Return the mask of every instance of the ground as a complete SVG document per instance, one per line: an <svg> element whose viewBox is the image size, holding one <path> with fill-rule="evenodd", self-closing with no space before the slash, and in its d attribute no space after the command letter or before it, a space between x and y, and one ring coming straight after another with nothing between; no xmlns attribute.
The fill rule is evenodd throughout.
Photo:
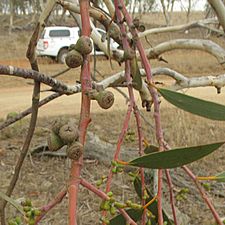
<svg viewBox="0 0 225 225"><path fill-rule="evenodd" d="M50 201L62 188L68 179L70 164L69 159L57 157L36 157L29 154L22 169L19 181L13 195L14 199L23 198L30 198L35 206L40 206ZM196 145L224 140L225 127L223 123L200 118L176 109L163 100L161 104L162 123L165 137L172 147ZM151 59L151 67L169 67L189 77L193 76L214 75L222 74L224 70L212 56L200 51L184 51L180 50L170 52L163 55L168 64ZM27 131L29 119L27 118L6 129L0 133L0 191L6 190ZM92 109L92 121L89 128L103 140L115 145L121 129L127 106L123 97L114 91L117 99L113 108L106 112L102 110L93 102ZM27 80L12 77L0 76L0 82L0 117L3 122L9 112L19 112L29 107L31 102L32 84ZM40 144L45 143L51 121L58 117L64 117L79 118L80 104L80 95L61 97L40 110L38 122L34 137L31 145L31 149ZM176 196L182 188L189 187L189 192L186 200L176 200L176 206L191 218L190 224L196 224L213 225L213 218L193 184L181 169L172 170ZM14 33L10 36L5 31L0 34L0 64L12 65L29 69L29 64L25 57L26 48L31 32ZM98 224L100 215L99 208L100 200L95 198L93 194L81 187L79 198L79 224ZM218 151L198 162L189 165L197 175L202 176L215 174L225 170L224 146ZM102 175L106 175L110 166L93 159L85 159L81 176L94 184ZM130 178L123 174L117 176L113 186L113 192L123 200L129 199L133 200L137 198L133 191ZM210 189L207 193L213 201L216 208L221 216L224 217L225 191L224 183L210 183ZM66 224L67 214L67 196L64 201L51 211L41 224L52 224L57 225ZM205 33L194 30L186 34L180 32L176 34L152 35L149 39L153 46L160 42L174 38L203 38ZM223 103L225 99L224 92L217 96L215 88L203 88L184 91L198 97ZM118 72L121 68L113 61L113 69L106 59L100 58L97 63L97 68L104 77ZM66 67L45 59L39 59L41 72L52 75ZM133 116L129 129L135 136L127 139L124 144L125 148L137 146L136 130ZM73 83L79 79L79 69L75 69L58 78L67 83ZM152 143L156 143L154 132L149 124L143 122L144 136ZM145 117L149 120L150 124L154 126L153 113L142 111ZM14 209L8 206L7 211L8 218L15 215ZM211 38L225 47L224 39ZM165 199L168 199L168 191L164 185ZM159 80L166 83L171 81L164 77ZM42 92L41 97L47 96L48 92ZM43 86L41 90L46 90L47 86ZM197 13L193 18L199 18ZM152 22L156 20L154 14ZM147 28L153 25L147 24ZM142 20L147 21L144 16ZM141 105L138 98L138 105Z"/></svg>

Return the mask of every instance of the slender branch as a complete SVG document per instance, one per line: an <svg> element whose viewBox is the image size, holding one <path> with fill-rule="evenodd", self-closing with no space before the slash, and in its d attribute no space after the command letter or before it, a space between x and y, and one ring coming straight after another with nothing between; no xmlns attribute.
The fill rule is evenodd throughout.
<svg viewBox="0 0 225 225"><path fill-rule="evenodd" d="M120 38L118 37L119 27L113 22L112 18L100 9L92 6L90 6L89 9L90 16L92 17L101 23L105 28L105 30L108 30L109 28L113 30L113 32L110 32L110 37L112 37L116 42L120 43ZM65 9L69 10L74 13L80 13L80 9L78 4L71 3L67 1L61 0L57 0L58 3Z"/></svg>
<svg viewBox="0 0 225 225"><path fill-rule="evenodd" d="M202 197L205 202L211 211L218 225L223 225L223 222L221 220L219 215L216 211L213 205L207 196L204 190L201 186L200 182L196 179L196 177L187 166L184 166L182 167L183 169L193 181L194 182Z"/></svg>
<svg viewBox="0 0 225 225"><path fill-rule="evenodd" d="M104 200L109 200L109 197L105 193L98 189L94 186L86 181L87 180L81 179L80 182L81 185L85 187L89 190L91 191ZM128 224L135 225L137 225L134 220L133 221L129 215L128 215L124 209L118 209L122 215L123 215L126 220Z"/></svg>
<svg viewBox="0 0 225 225"><path fill-rule="evenodd" d="M221 35L224 35L224 32L221 30L215 29L208 26L206 25L210 24L214 24L219 22L213 19L204 19L206 20L202 20L191 22L187 24L178 25L172 26L162 27L150 29L140 33L137 35L141 38L151 34L157 34L169 32L173 32L178 31L187 30L195 28L204 28L216 32Z"/></svg>
<svg viewBox="0 0 225 225"><path fill-rule="evenodd" d="M35 225L39 223L44 216L53 208L58 204L61 203L61 202L66 195L67 194L67 190L65 188L57 194L54 199L47 204L48 205L43 206L40 208L41 212L41 215L37 217L37 219L35 221Z"/></svg>
<svg viewBox="0 0 225 225"><path fill-rule="evenodd" d="M176 213L175 205L174 200L173 189L173 185L172 180L170 175L170 171L167 169L165 170L166 174L166 177L169 189L170 195L170 202L172 210L173 218L174 225L178 225L178 223Z"/></svg>
<svg viewBox="0 0 225 225"><path fill-rule="evenodd" d="M220 23L222 25L224 32L225 30L225 8L224 1L220 0L208 0L208 1L214 10L215 11Z"/></svg>
<svg viewBox="0 0 225 225"><path fill-rule="evenodd" d="M145 51L149 59L155 59L157 58L163 53L177 49L198 50L204 51L212 55L217 58L218 62L224 67L225 67L225 50L217 44L212 41L208 40L196 39L176 39L162 43L158 45L153 48L148 49Z"/></svg>
<svg viewBox="0 0 225 225"><path fill-rule="evenodd" d="M36 124L38 112L38 108L40 95L40 82L39 80L35 80L34 84L32 102L32 113L28 131L25 141L23 146L18 160L15 167L13 176L10 182L10 184L7 190L6 195L11 196L16 184L19 177L20 171L22 167L25 158L29 149L30 143L32 139L34 132ZM27 53L26 55L29 60L32 69L36 71L39 71L38 65L35 53L35 51L38 39L41 33L44 28L44 23L47 22L49 16L55 4L55 0L50 0L52 1L49 1L41 15L39 20L30 40L30 42L28 46ZM3 201L1 208L1 225L5 225L5 209L7 202ZM10 66L8 67L0 66L0 70L2 70L6 72L10 72L12 76L14 72L14 67Z"/></svg>
<svg viewBox="0 0 225 225"><path fill-rule="evenodd" d="M220 217L210 200L207 196L207 195L204 190L201 186L201 185L197 178L187 166L182 166L182 168L188 175L193 181L194 182L202 197L205 202L209 208L213 215L216 221L219 225L223 225L223 223L220 218ZM171 149L169 145L165 140L164 143L163 143L166 150L170 150Z"/></svg>
<svg viewBox="0 0 225 225"><path fill-rule="evenodd" d="M111 0L103 0L103 1L105 4L108 10L110 15L112 16L110 17L113 17L115 13L115 9L113 4Z"/></svg>
<svg viewBox="0 0 225 225"><path fill-rule="evenodd" d="M0 124L0 130L1 130L20 120L30 114L31 114L32 110L32 107L30 107L14 117L8 119ZM47 97L40 101L38 106L39 108L44 105L53 100L63 95L60 93L55 93Z"/></svg>
<svg viewBox="0 0 225 225"><path fill-rule="evenodd" d="M7 192L6 190L6 195L10 197L14 189L16 184L19 177L20 171L22 167L24 160L26 157L33 134L35 129L38 111L39 98L40 90L40 84L39 82L35 82L33 93L32 104L32 114L29 127L28 133L23 146L19 157L15 166L13 176L8 187ZM1 207L1 215L2 213L1 220L1 224L4 225L5 225L5 213L4 213L7 202L5 201L3 201Z"/></svg>
<svg viewBox="0 0 225 225"><path fill-rule="evenodd" d="M169 68L153 68L152 71L152 75L155 76L165 75L175 80L175 83L171 85L165 87L174 90L178 90L188 88L202 87L211 86L218 88L221 88L225 86L225 74L223 74L216 76L211 75L207 76L200 76L188 77L176 71ZM95 84L94 85L98 86L104 89L108 87L117 86L118 86L125 81L124 71L121 71ZM147 99L151 100L151 99L145 90L147 87L146 83L143 83L142 87L145 95L145 99ZM144 69L140 69L141 75L145 77L146 74Z"/></svg>
<svg viewBox="0 0 225 225"><path fill-rule="evenodd" d="M152 83L153 82L152 77L150 65L144 51L144 48L139 38L138 40L138 35L136 30L133 26L132 20L126 8L123 0L120 1L122 8L122 12L130 29L130 30L139 52L142 64L143 64L146 74L148 82ZM150 88L149 88L154 104L154 114L156 129L156 137L158 141L159 145L159 151L162 151L164 148L163 143L164 141L160 118L159 103L158 96L156 90L150 86ZM158 189L158 221L159 225L163 225L162 204L162 170L159 170Z"/></svg>
<svg viewBox="0 0 225 225"><path fill-rule="evenodd" d="M56 91L65 94L69 95L80 91L80 85L71 86L67 85L62 82L48 76L44 74L34 70L25 69L11 66L0 65L0 75L4 75L15 76L21 77L27 79L32 79L38 82L43 83L49 86L51 86L53 91Z"/></svg>
<svg viewBox="0 0 225 225"><path fill-rule="evenodd" d="M57 72L57 73L52 75L52 76L50 77L55 78L59 76L62 75L67 72L71 70L71 68L67 68L59 72Z"/></svg>

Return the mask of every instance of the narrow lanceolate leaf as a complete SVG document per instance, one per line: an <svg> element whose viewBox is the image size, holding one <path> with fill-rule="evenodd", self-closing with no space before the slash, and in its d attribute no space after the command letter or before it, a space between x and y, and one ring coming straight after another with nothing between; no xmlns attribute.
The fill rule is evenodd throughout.
<svg viewBox="0 0 225 225"><path fill-rule="evenodd" d="M135 58L131 60L130 65L131 63L131 74L133 78L133 85L136 90L141 90L142 86L142 80L140 71L137 60L136 55Z"/></svg>
<svg viewBox="0 0 225 225"><path fill-rule="evenodd" d="M221 172L223 173L218 174L215 176L215 180L219 182L225 182L225 172Z"/></svg>
<svg viewBox="0 0 225 225"><path fill-rule="evenodd" d="M147 207L148 209L155 217L151 219L151 223L152 225L156 225L158 220L158 213L157 202L155 201ZM134 184L135 190L137 194L141 199L142 197L142 187L141 182L139 177L136 177L134 181ZM167 222L167 225L171 225L173 224L169 218L164 210L163 211L163 218L164 222ZM147 193L149 197L150 198L147 198L145 202L147 203L148 202L152 199L153 199L154 196L151 195L150 191L146 188Z"/></svg>
<svg viewBox="0 0 225 225"><path fill-rule="evenodd" d="M152 153L143 156L135 159L129 162L129 165L133 166L149 168L155 169L159 169L176 168L195 161L202 158L207 155L218 149L218 148L224 144L224 142L219 142L221 143L216 143L191 147L174 149L168 151Z"/></svg>
<svg viewBox="0 0 225 225"><path fill-rule="evenodd" d="M189 96L184 94L165 89L161 88L157 89L163 97L169 102L177 107L193 114L195 114L209 119L225 121L225 106L223 105L208 101Z"/></svg>
<svg viewBox="0 0 225 225"><path fill-rule="evenodd" d="M9 203L17 209L20 213L24 215L24 212L22 206L19 204L14 200L2 192L0 190L0 199L3 199Z"/></svg>
<svg viewBox="0 0 225 225"><path fill-rule="evenodd" d="M127 214L136 222L141 220L142 216L143 210L128 209L127 211L126 209ZM111 219L109 224L112 225L126 225L127 223L124 217L120 214L116 216Z"/></svg>

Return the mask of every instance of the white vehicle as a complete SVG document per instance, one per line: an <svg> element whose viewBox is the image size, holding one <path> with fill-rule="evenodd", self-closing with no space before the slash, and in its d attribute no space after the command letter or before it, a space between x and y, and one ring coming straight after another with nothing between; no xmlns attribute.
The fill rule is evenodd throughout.
<svg viewBox="0 0 225 225"><path fill-rule="evenodd" d="M69 46L76 43L79 37L80 31L79 27L70 27L57 26L53 27L46 27L43 32L37 44L37 51L36 49L37 56L47 56L51 57L55 59L60 63L64 63L66 55L67 55ZM104 54L96 45L95 47L96 51L96 55L104 55ZM116 49L119 45L111 39L111 46ZM97 28L98 32L102 35L106 35L106 33L104 30ZM94 54L94 51L91 53Z"/></svg>

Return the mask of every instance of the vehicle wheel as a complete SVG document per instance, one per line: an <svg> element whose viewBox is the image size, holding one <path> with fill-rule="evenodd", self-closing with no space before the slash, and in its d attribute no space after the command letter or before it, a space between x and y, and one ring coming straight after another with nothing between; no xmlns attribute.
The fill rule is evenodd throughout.
<svg viewBox="0 0 225 225"><path fill-rule="evenodd" d="M61 49L58 55L57 60L59 63L65 64L65 60L66 56L68 53L69 52L68 49L64 49L66 48L62 49Z"/></svg>

